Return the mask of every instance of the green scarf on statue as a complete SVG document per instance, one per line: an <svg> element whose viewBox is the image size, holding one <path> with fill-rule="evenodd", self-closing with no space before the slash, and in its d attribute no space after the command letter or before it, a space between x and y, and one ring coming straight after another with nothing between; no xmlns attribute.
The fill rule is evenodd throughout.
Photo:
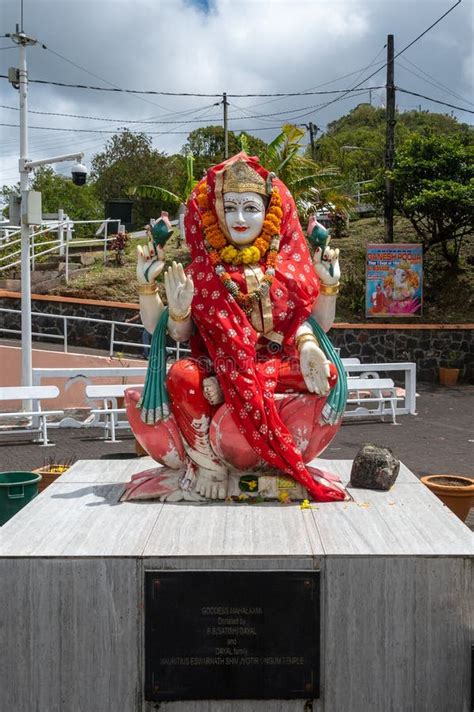
<svg viewBox="0 0 474 712"><path fill-rule="evenodd" d="M151 344L148 361L148 366L142 395L137 405L141 412L141 419L148 424L153 424L161 420L165 420L170 416L169 399L166 387L166 338L169 309L166 307L162 313L152 336Z"/></svg>
<svg viewBox="0 0 474 712"><path fill-rule="evenodd" d="M326 422L332 424L337 422L341 419L345 409L348 396L347 375L341 359L331 342L328 336L311 315L307 320L311 326L313 332L326 356L335 366L337 371L338 377L336 384L329 394L325 405L322 411L322 419Z"/></svg>

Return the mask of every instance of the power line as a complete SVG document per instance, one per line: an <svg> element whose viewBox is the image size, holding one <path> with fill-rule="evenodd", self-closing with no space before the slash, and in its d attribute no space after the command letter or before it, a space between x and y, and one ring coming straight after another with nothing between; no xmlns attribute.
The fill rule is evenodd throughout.
<svg viewBox="0 0 474 712"><path fill-rule="evenodd" d="M250 114L246 109L235 104L231 103L230 105L240 111L247 113L247 116L243 116L239 118L246 119L268 119L269 121L273 120L272 117L279 116L283 114L299 114L301 113L301 117L299 116L293 117L296 119L304 117L308 114L302 112L309 110L309 113L312 113L321 106L321 104L317 105L302 107L298 109L288 110L266 114Z"/></svg>
<svg viewBox="0 0 474 712"><path fill-rule="evenodd" d="M185 97L195 97L214 98L221 97L223 94L192 93L190 92L169 92L150 90L136 90L111 87L99 87L90 85L76 84L29 78L29 83L34 83L99 91L114 92L138 95L155 95ZM345 89L343 90L311 91L307 92L271 93L226 94L229 97L237 98L254 97L289 97L319 95L325 95L339 93L347 93L355 90L353 89ZM0 78L8 79L8 75L0 74ZM368 86L365 91L374 88ZM359 90L364 91L364 89Z"/></svg>
<svg viewBox="0 0 474 712"><path fill-rule="evenodd" d="M460 4L461 0L457 0L454 5L427 28L402 49L394 55L394 59L397 58L411 47L432 29ZM353 91L359 88L360 84L364 84L376 75L380 71L387 66L387 62L384 62L379 68L361 81L359 85L356 84L352 89ZM327 103L326 106L333 104L340 99L336 98Z"/></svg>
<svg viewBox="0 0 474 712"><path fill-rule="evenodd" d="M416 43L420 39L425 35L438 24L443 19L455 9L461 2L461 0L456 0L456 3L441 16L425 30L412 41L402 49L402 50L395 54L395 59Z"/></svg>
<svg viewBox="0 0 474 712"><path fill-rule="evenodd" d="M446 106L450 108L458 110L469 113L474 114L474 110L469 109L453 105L449 103L438 100L418 93L403 89L397 86L396 89L398 91L404 93L431 101L431 102Z"/></svg>
<svg viewBox="0 0 474 712"><path fill-rule="evenodd" d="M433 77L413 63L406 58L403 59L410 64L418 70L418 73L412 70L399 60L396 64L407 72L415 76L425 82L438 89L442 89L443 91L448 93L452 96L466 103L474 106L473 102L469 101L464 97L454 92L448 87L438 81ZM425 74L425 77L421 76ZM428 76L428 79L424 78Z"/></svg>
<svg viewBox="0 0 474 712"><path fill-rule="evenodd" d="M120 91L120 87L106 79L90 71L86 68L78 64L56 51L48 47L44 44L42 44L42 48L46 50L64 61L86 73L92 76L109 85L110 89L108 90L113 90ZM156 106L161 109L166 110L160 105L142 96L137 96L138 99L152 105ZM34 81L33 79L28 81Z"/></svg>
<svg viewBox="0 0 474 712"><path fill-rule="evenodd" d="M303 92L308 92L314 90L319 89L332 83L337 82L350 77L355 74L359 74L367 69L368 69L375 65L371 63L370 64L358 69L354 71L320 84L310 87L307 89L303 90ZM241 109L248 109L266 105L280 101L281 99L278 98L263 102L259 102L255 104L249 105L245 107L238 107ZM376 59L382 50L383 52L383 47L377 54Z"/></svg>
<svg viewBox="0 0 474 712"><path fill-rule="evenodd" d="M57 86L86 89L97 91L117 92L137 95L186 96L213 98L221 97L221 94L212 94L185 92L167 92L151 90L139 90L123 89L91 72L56 52L43 45L44 48L76 67L110 85L109 87L98 87L89 85L73 84L36 79L29 79L29 82ZM283 93L258 93L236 94L227 93L227 97L236 98L265 97L288 97L310 95L316 95L340 93L345 95L350 92L360 89L362 92L361 85L363 84L374 76L385 67L387 63L385 61L380 67L367 77L350 89L326 91L311 91ZM405 52L437 25L460 4L461 0L456 0L456 3L393 57L396 58ZM337 98L326 104L329 105L338 100ZM8 78L7 75L0 75L0 78ZM366 87L367 91L373 87Z"/></svg>
<svg viewBox="0 0 474 712"><path fill-rule="evenodd" d="M118 91L121 91L119 86L100 76L90 71L86 68L80 65L42 43L41 42L41 47L59 58L86 73L102 81ZM137 96L136 98L149 104L157 107L161 109L171 116L182 113L184 114L188 112L181 112L171 111L167 108L160 105L153 101L146 99L141 96ZM52 82L51 84L56 84L60 86L62 84ZM29 83L37 81L29 79ZM10 34L6 34L5 37L10 37ZM190 113L195 110L194 109L189 111ZM0 76L4 77L7 75L0 75ZM11 48L15 50L15 47ZM67 86L65 83L63 86Z"/></svg>
<svg viewBox="0 0 474 712"><path fill-rule="evenodd" d="M93 77L102 81L110 86L116 88L120 88L115 84L92 72L86 68L69 59L63 55L47 46L44 44L42 44L42 48L59 58L89 75Z"/></svg>
<svg viewBox="0 0 474 712"><path fill-rule="evenodd" d="M204 117L200 119L175 120L143 119L138 120L111 118L73 114L61 112L51 112L35 110L30 110L29 113L33 114L74 118L110 122L133 124L177 124L198 123L206 120L210 117ZM257 114L240 117L242 119L256 119L279 116L283 114L291 114L300 113L306 110L312 110L319 107L319 105L302 107L298 109L288 110L266 114ZM19 111L19 108L0 104L0 108L17 111ZM199 111L217 106L219 104L212 104L204 106ZM229 104L240 111L245 111L236 105ZM229 120L237 120L230 117Z"/></svg>
<svg viewBox="0 0 474 712"><path fill-rule="evenodd" d="M58 150L71 145L71 138L64 136L62 141L57 135L47 137L41 136L39 143L32 143L33 148L29 152L29 157L44 153L45 149L53 147ZM11 164L18 171L18 159L15 153L15 147L11 147L8 152L1 155L1 159L4 161L11 160ZM95 137L81 141L81 149L85 149L89 150L92 146L98 145L102 145L104 141L103 137L98 138L96 135Z"/></svg>
<svg viewBox="0 0 474 712"><path fill-rule="evenodd" d="M295 116L287 117L287 120L291 122L295 122L299 120L315 113L319 109L327 105L324 103L322 104L314 105L310 107L303 107L299 109L289 111L279 112L273 114L263 115L250 115L239 117L241 119L257 119L261 121L272 121L272 119L265 117L281 116L281 114L298 114ZM249 114L248 110L232 103L231 105L240 111ZM356 98L366 93L365 90L351 95L351 98ZM281 121L285 120L282 116Z"/></svg>
<svg viewBox="0 0 474 712"><path fill-rule="evenodd" d="M120 129L111 130L99 129L74 129L57 127L29 126L29 129L36 130L54 131L78 133L88 133L111 134L119 133ZM275 129L281 129L281 125L276 126L239 129L232 129L233 132L246 132L265 131ZM154 132L146 131L146 135L154 135L161 136L169 134L176 135L188 135L190 131L166 131L162 132L158 131ZM19 128L19 124L7 123L0 123L0 126Z"/></svg>
<svg viewBox="0 0 474 712"><path fill-rule="evenodd" d="M121 127L109 130L103 129L75 128L30 126L31 129L68 132L97 133L107 134L119 132ZM195 119L171 121L152 121L124 120L124 123L153 124L157 123L162 124L183 124L200 123L218 118L217 116L209 116L199 119ZM300 109L290 111L276 112L267 116L272 117L282 114L299 112L299 116L290 117L290 120L296 121L301 118L313 113L318 107L318 105L311 107L304 107ZM116 121L120 123L120 119L99 119L99 117L91 117L79 115L74 115L56 112L50 112L32 111L31 113L46 115L62 116L109 121ZM251 116L229 117L229 121L235 122L241 120L258 119L262 120L267 117L264 115L253 115ZM250 129L233 129L233 131L250 131L279 129L282 125L276 126L261 127ZM190 131L180 132L152 132L146 131L147 134L152 135L179 134L188 134ZM18 124L6 123L0 123L0 125L10 127L18 127ZM0 104L0 108L19 110L15 107L11 107ZM355 95L356 97L366 92L362 91ZM241 111L246 111L237 106L234 107ZM305 109L311 110L301 114ZM210 107L202 107L201 112L205 109Z"/></svg>

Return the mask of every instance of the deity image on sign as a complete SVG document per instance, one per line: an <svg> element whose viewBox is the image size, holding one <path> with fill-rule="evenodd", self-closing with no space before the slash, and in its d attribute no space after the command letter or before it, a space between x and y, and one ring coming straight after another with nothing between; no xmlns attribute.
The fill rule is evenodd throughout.
<svg viewBox="0 0 474 712"><path fill-rule="evenodd" d="M416 271L413 270L409 263L401 263L384 278L384 288L386 299L387 311L391 314L412 314L417 312L420 307L420 302L417 296L417 292L419 285L419 277Z"/></svg>
<svg viewBox="0 0 474 712"><path fill-rule="evenodd" d="M138 249L137 272L142 320L146 330L153 334L144 390L130 389L126 392L127 413L135 437L149 455L164 467L133 476L123 499L159 498L168 501L202 501L247 498L341 500L348 498L337 478L308 465L332 440L340 426L347 397L347 384L344 369L326 334L333 324L340 274L338 252L327 247L328 233L314 219L309 223L309 239L317 247L312 260L293 199L285 185L254 158L242 153L208 170L189 198L185 220L186 239L192 260L187 268L175 263L165 271L164 280L168 304L165 308L158 294L155 281L164 268L162 243L155 239ZM190 343L191 357L178 360L166 371L166 333L177 341ZM153 225L153 234L170 230L166 218Z"/></svg>

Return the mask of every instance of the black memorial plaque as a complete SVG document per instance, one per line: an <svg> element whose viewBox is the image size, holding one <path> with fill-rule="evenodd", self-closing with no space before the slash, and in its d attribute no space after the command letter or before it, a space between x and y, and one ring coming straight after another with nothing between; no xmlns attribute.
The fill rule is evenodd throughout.
<svg viewBox="0 0 474 712"><path fill-rule="evenodd" d="M145 572L145 696L147 700L159 701L213 699L306 699L319 697L319 659L320 609L319 572L204 572L187 571L183 572Z"/></svg>

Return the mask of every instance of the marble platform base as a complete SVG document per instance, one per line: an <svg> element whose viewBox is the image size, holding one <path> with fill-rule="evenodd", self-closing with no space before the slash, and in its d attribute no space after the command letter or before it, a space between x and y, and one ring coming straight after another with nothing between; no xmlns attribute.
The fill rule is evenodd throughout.
<svg viewBox="0 0 474 712"><path fill-rule="evenodd" d="M388 492L349 489L354 501L317 504L306 510L297 505L227 506L118 501L125 485L135 473L153 466L148 458L126 461L80 461L0 529L0 711L13 712L150 712L158 707L144 701L144 579L146 571L261 571L320 571L321 597L321 697L310 704L302 700L161 702L159 709L184 712L309 712L469 712L471 699L472 589L472 533L402 465L396 485ZM339 474L344 484L348 482L351 462L318 459L311 464Z"/></svg>

